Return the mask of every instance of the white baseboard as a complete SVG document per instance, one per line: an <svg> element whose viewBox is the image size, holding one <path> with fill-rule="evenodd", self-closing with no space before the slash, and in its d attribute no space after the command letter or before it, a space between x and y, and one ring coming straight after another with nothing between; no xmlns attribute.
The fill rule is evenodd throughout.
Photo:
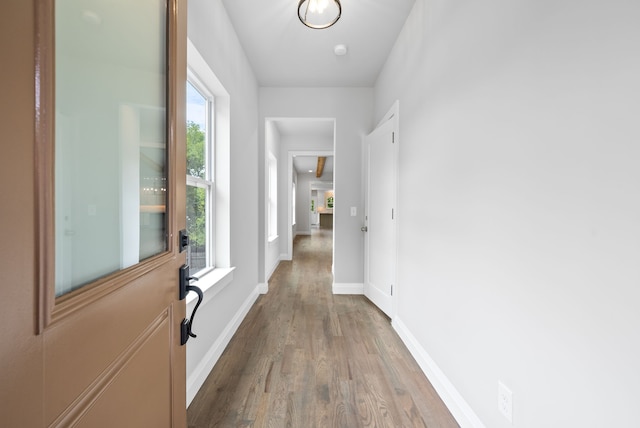
<svg viewBox="0 0 640 428"><path fill-rule="evenodd" d="M269 290L269 288L268 283L259 283L257 289L259 293L260 294L267 294Z"/></svg>
<svg viewBox="0 0 640 428"><path fill-rule="evenodd" d="M413 356L443 401L458 423L463 428L486 428L482 422L442 371L402 321L397 317L391 322L394 328Z"/></svg>
<svg viewBox="0 0 640 428"><path fill-rule="evenodd" d="M252 306L259 296L261 284L260 283L248 297L231 320L193 371L187 378L187 407L189 405L205 381L211 371L217 362L228 344Z"/></svg>
<svg viewBox="0 0 640 428"><path fill-rule="evenodd" d="M291 261L292 259L292 255L290 254L286 254L284 253L280 255L280 261Z"/></svg>
<svg viewBox="0 0 640 428"><path fill-rule="evenodd" d="M280 259L279 259L277 260L276 260L269 270L266 276L265 281L267 281L267 283L279 265L280 261Z"/></svg>
<svg viewBox="0 0 640 428"><path fill-rule="evenodd" d="M332 290L333 294L354 295L364 295L364 283L333 283Z"/></svg>

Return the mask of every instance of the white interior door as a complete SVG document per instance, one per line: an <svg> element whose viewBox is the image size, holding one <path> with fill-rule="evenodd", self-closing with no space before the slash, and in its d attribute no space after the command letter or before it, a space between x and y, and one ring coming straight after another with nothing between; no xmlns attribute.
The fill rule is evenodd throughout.
<svg viewBox="0 0 640 428"><path fill-rule="evenodd" d="M395 119L391 118L377 128L365 138L366 174L365 226L363 230L365 234L365 256L364 289L365 295L388 316L392 317L392 307L393 285L395 281L396 257L396 227L395 222L396 212L396 164Z"/></svg>

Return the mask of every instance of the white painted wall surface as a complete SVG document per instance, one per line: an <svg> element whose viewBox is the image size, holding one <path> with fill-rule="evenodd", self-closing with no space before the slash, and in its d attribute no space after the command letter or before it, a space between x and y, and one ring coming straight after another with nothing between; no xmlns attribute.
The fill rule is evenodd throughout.
<svg viewBox="0 0 640 428"><path fill-rule="evenodd" d="M198 311L194 328L198 337L189 341L187 346L187 375L188 389L193 378L207 373L219 352L223 349L235 328L257 296L258 280L258 177L257 173L258 159L258 86L254 75L220 0L189 2L188 15L188 36L229 93L231 100L231 152L230 157L231 203L231 265L236 267L232 282Z"/></svg>
<svg viewBox="0 0 640 428"><path fill-rule="evenodd" d="M349 207L354 206L359 207L357 212L362 212L361 168L361 145L362 137L371 131L373 124L373 88L260 88L260 122L264 123L265 118L271 117L336 118L335 164L334 168L336 208L334 212L335 230L335 249L334 282L343 283L363 283L363 246L360 217L350 217ZM259 157L264 160L264 132L262 131ZM263 240L266 233L263 226L259 233ZM260 203L264 203L264 191L260 196ZM264 177L264 165L259 175ZM263 224L262 217L259 224Z"/></svg>
<svg viewBox="0 0 640 428"><path fill-rule="evenodd" d="M309 235L311 233L310 220L310 206L311 202L310 197L311 193L309 187L310 181L316 178L314 173L299 173L296 192L296 210L297 226L296 230L297 234Z"/></svg>
<svg viewBox="0 0 640 428"><path fill-rule="evenodd" d="M640 422L640 342L638 338L640 290L640 78L640 3L636 1L514 1L496 0L482 1L418 0L375 87L375 116L378 120L397 98L400 102L398 318L393 323L413 339L414 350L432 362L485 426L495 428L511 426L498 411L497 388L499 379L513 391L513 427L632 427ZM473 415L460 423L473 426Z"/></svg>

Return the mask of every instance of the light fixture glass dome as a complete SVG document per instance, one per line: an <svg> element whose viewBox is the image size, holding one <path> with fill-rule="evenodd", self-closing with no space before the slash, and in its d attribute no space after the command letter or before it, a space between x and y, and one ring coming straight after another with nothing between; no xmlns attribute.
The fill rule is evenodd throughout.
<svg viewBox="0 0 640 428"><path fill-rule="evenodd" d="M308 27L315 29L322 29L330 27L338 21L341 15L341 5L339 0L300 0L298 6L298 15L301 22Z"/></svg>

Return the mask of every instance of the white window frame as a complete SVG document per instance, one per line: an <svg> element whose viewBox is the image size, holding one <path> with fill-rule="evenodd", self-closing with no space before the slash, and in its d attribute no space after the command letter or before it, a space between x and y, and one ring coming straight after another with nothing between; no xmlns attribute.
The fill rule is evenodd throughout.
<svg viewBox="0 0 640 428"><path fill-rule="evenodd" d="M205 229L206 241L205 245L206 257L206 263L204 268L197 272L189 272L194 276L199 277L204 275L208 272L215 268L215 218L216 204L215 171L214 167L215 151L215 110L214 97L210 90L196 76L191 69L188 69L188 76L187 80L203 97L206 103L205 112L206 118L205 141L205 177L203 178L186 175L186 185L190 186L205 189L206 198L205 201Z"/></svg>
<svg viewBox="0 0 640 428"><path fill-rule="evenodd" d="M213 132L212 139L214 143L214 156L211 160L214 185L212 195L211 223L212 237L210 244L213 269L205 270L196 275L199 279L198 284L204 294L202 305L206 305L212 298L233 281L233 272L235 268L232 264L230 248L231 233L230 194L230 96L220 81L215 75L208 64L188 38L187 43L187 76L193 85L194 80L202 83L198 88L206 87L207 91L215 100L215 107L212 111L213 128L208 129ZM188 310L192 309L197 297L195 293L189 293L186 298ZM188 402L192 399L197 389L187 385Z"/></svg>
<svg viewBox="0 0 640 428"><path fill-rule="evenodd" d="M291 203L292 209L292 226L296 226L296 202L297 184L296 180L292 180L292 205Z"/></svg>
<svg viewBox="0 0 640 428"><path fill-rule="evenodd" d="M277 190L278 182L278 164L277 159L273 153L269 152L268 157L268 206L267 215L268 241L271 242L275 241L278 237L278 194Z"/></svg>

